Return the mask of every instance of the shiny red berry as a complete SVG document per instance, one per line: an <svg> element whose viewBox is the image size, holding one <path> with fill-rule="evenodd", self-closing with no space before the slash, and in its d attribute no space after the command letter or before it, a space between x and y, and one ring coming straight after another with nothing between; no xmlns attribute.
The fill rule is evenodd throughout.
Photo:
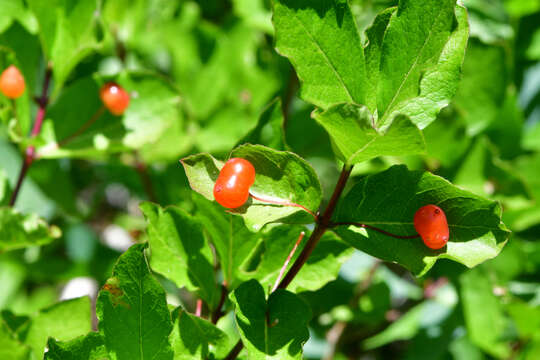
<svg viewBox="0 0 540 360"><path fill-rule="evenodd" d="M213 194L216 201L221 205L227 208L237 208L243 205L248 200L250 187L255 182L255 170L252 164L247 160L240 158L232 158L226 162L221 170L214 186Z"/></svg>
<svg viewBox="0 0 540 360"><path fill-rule="evenodd" d="M17 67L11 65L3 71L0 77L0 90L6 97L14 99L20 97L24 93L25 87L25 81L23 76Z"/></svg>
<svg viewBox="0 0 540 360"><path fill-rule="evenodd" d="M113 82L110 82L103 85L100 90L100 97L105 106L112 114L117 115L122 115L129 104L130 100L129 94L119 85Z"/></svg>
<svg viewBox="0 0 540 360"><path fill-rule="evenodd" d="M421 237L426 246L432 249L439 249L445 246L449 238L449 230L446 217L444 211L436 205L429 204L418 209L414 216L414 226L416 230Z"/></svg>

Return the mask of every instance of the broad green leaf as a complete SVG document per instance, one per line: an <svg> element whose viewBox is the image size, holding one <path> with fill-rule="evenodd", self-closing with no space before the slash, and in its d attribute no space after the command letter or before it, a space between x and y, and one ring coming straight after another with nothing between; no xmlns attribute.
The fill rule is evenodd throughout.
<svg viewBox="0 0 540 360"><path fill-rule="evenodd" d="M260 359L302 359L302 346L309 337L307 325L311 317L311 312L307 304L294 294L288 291L280 289L271 294L267 300L262 286L254 279L239 286L230 296L231 301L235 304L236 321L243 342L248 352L248 358L253 360Z"/></svg>
<svg viewBox="0 0 540 360"><path fill-rule="evenodd" d="M195 193L192 197L196 207L196 217L202 224L216 250L220 263L221 269L225 283L229 289L233 289L237 287L241 278L242 265L248 258L255 248L260 239L260 234L249 231L241 218L224 211L223 207L215 202L211 202L202 196Z"/></svg>
<svg viewBox="0 0 540 360"><path fill-rule="evenodd" d="M81 297L71 300L63 301L41 311L32 319L25 341L32 348L33 354L33 359L42 359L48 338L50 337L63 341L70 340L87 333L91 330L91 302L89 297Z"/></svg>
<svg viewBox="0 0 540 360"><path fill-rule="evenodd" d="M47 345L48 351L45 355L44 360L102 360L109 359L102 334L94 332L91 332L86 335L76 338L70 341L58 341L50 337Z"/></svg>
<svg viewBox="0 0 540 360"><path fill-rule="evenodd" d="M173 323L173 329L169 338L175 354L173 360L189 360L200 359L202 360L210 358L210 353L213 353L216 358L224 358L230 349L229 339L226 333L207 320L190 314L180 308L176 308L172 313Z"/></svg>
<svg viewBox="0 0 540 360"><path fill-rule="evenodd" d="M276 49L282 55L288 57L295 68L299 78L302 82L301 93L303 99L320 107L325 108L338 103L351 103L364 104L366 95L366 72L363 47L355 21L347 1L341 0L279 0L274 2L274 12L273 19L276 41Z"/></svg>
<svg viewBox="0 0 540 360"><path fill-rule="evenodd" d="M9 207L0 207L0 251L7 251L38 245L44 245L49 243L60 236L60 229L55 226L50 226L42 219L35 214L23 214L16 210Z"/></svg>
<svg viewBox="0 0 540 360"><path fill-rule="evenodd" d="M493 293L492 285L489 280L488 274L484 272L479 268L465 273L460 278L463 309L466 324L469 337L472 342L486 352L498 358L506 358L510 355L511 351L509 343L504 341L503 337L508 326L508 321L505 317L501 303Z"/></svg>
<svg viewBox="0 0 540 360"><path fill-rule="evenodd" d="M96 15L99 15L99 2L95 0L82 0L75 2L64 0L53 0L45 2L38 0L29 0L28 5L36 17L39 25L39 32L43 50L47 59L52 63L54 79L55 79L53 96L57 95L68 76L78 63L100 47L100 41L96 34L101 30L101 23Z"/></svg>
<svg viewBox="0 0 540 360"><path fill-rule="evenodd" d="M295 203L301 205L314 212L318 209L321 198L321 188L316 174L311 166L295 154L284 151L279 151L259 145L251 145L247 144L234 149L230 157L238 157L246 159L252 163L256 171L256 179L249 192L257 196L274 201ZM269 204L250 198L244 206L230 211L243 217L247 227L254 231L258 231L266 224L272 222L309 222L313 218L306 212L298 207ZM192 188L210 200L214 200L213 193L213 188L222 164L208 154L198 154L181 159Z"/></svg>
<svg viewBox="0 0 540 360"><path fill-rule="evenodd" d="M511 40L514 36L514 30L510 22L510 19L505 10L503 1L494 2L483 0L464 0L462 3L467 9L469 13L470 36L479 38L483 43L491 44L500 43Z"/></svg>
<svg viewBox="0 0 540 360"><path fill-rule="evenodd" d="M467 12L464 8L456 4L456 0L428 0L424 1L402 0L397 11L392 16L385 31L380 53L380 72L378 76L377 105L378 111L377 124L387 126L398 113L407 115L421 130L434 120L438 112L449 103L457 88L468 36Z"/></svg>
<svg viewBox="0 0 540 360"><path fill-rule="evenodd" d="M113 270L113 274L99 293L96 308L100 331L104 336L107 349L112 359L125 360L161 359L173 360L173 352L168 339L169 334L172 329L172 323L166 300L165 292L159 283L150 272L144 250L146 245L138 244L132 246L120 257Z"/></svg>
<svg viewBox="0 0 540 360"><path fill-rule="evenodd" d="M212 252L203 235L203 230L200 224L194 218L178 207L170 207L162 208L158 205L149 202L139 205L148 222L149 243L151 252L150 263L152 269L173 281L179 287L186 287L190 290L197 290L198 294L213 308L217 305L219 295L214 274Z"/></svg>
<svg viewBox="0 0 540 360"><path fill-rule="evenodd" d="M285 150L286 146L285 142L284 123L282 104L280 99L276 98L265 108L259 118L257 125L242 139L238 142L237 146L246 143L259 144L267 146L277 150Z"/></svg>
<svg viewBox="0 0 540 360"><path fill-rule="evenodd" d="M460 189L442 178L423 171L410 171L404 166L394 166L384 172L367 176L352 188L342 201L337 212L336 220L340 222L355 222L377 227L397 235L416 235L413 223L414 214L422 205L433 204L440 206L446 215L450 231L450 239L446 246L439 250L432 250L425 246L420 238L408 239L397 239L372 230L368 230L354 226L342 226L335 229L338 235L355 247L373 256L402 265L417 275L423 275L432 267L438 258L447 258L471 267L497 256L506 242L509 232L501 221L501 208L499 204Z"/></svg>
<svg viewBox="0 0 540 360"><path fill-rule="evenodd" d="M463 67L463 76L455 96L453 100L453 104L463 118L467 126L467 133L472 136L477 134L486 129L495 119L501 109L506 92L507 75L506 64L505 51L502 46L492 46L484 45L478 41L471 41L467 50Z"/></svg>
<svg viewBox="0 0 540 360"><path fill-rule="evenodd" d="M15 333L11 330L6 322L2 319L0 319L0 358L4 359L17 360L28 360L30 352L30 347L22 343L17 337Z"/></svg>
<svg viewBox="0 0 540 360"><path fill-rule="evenodd" d="M422 153L425 149L425 142L422 133L415 124L410 121L406 116L397 116L388 129L383 131L375 128L372 117L366 107L355 105L342 104L331 107L323 112L316 112L314 117L327 131L331 137L335 153L344 163L353 164L365 161L380 156L398 156Z"/></svg>
<svg viewBox="0 0 540 360"><path fill-rule="evenodd" d="M265 32L271 35L273 34L273 29L271 19L271 14L270 10L265 7L265 0L233 0L234 10L235 14L243 19L247 23L255 28Z"/></svg>
<svg viewBox="0 0 540 360"><path fill-rule="evenodd" d="M11 192L11 190L10 185L5 172L3 169L0 169L0 206L4 206L8 205Z"/></svg>

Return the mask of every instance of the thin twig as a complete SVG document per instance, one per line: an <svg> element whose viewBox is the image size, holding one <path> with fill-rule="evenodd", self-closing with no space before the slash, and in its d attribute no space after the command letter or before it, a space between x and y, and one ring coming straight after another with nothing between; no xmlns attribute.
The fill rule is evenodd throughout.
<svg viewBox="0 0 540 360"><path fill-rule="evenodd" d="M299 236L297 240L283 265L272 289L271 292L273 292L277 289L283 275L287 267L297 248L301 242L305 234L306 233L302 231Z"/></svg>
<svg viewBox="0 0 540 360"><path fill-rule="evenodd" d="M221 294L219 303L214 312L213 312L211 316L211 320L213 324L216 324L218 321L223 315L224 314L222 310L221 310L225 302L228 290L227 289L225 285L221 285Z"/></svg>
<svg viewBox="0 0 540 360"><path fill-rule="evenodd" d="M376 227L369 225L356 222L335 222L337 223L332 223L331 222L330 227L340 226L351 225L358 227L365 228L376 231L385 235L396 238L401 239L412 239L417 238L420 236L418 234L412 235L397 235Z"/></svg>
<svg viewBox="0 0 540 360"><path fill-rule="evenodd" d="M52 69L49 65L46 70L41 95L37 100L39 106L34 123L31 133L31 138L35 138L40 133L45 116L48 103L48 91L52 74ZM26 149L25 158L21 167L15 188L11 196L9 204L10 206L14 206L21 188L23 182L28 170L35 158L35 146L31 145Z"/></svg>

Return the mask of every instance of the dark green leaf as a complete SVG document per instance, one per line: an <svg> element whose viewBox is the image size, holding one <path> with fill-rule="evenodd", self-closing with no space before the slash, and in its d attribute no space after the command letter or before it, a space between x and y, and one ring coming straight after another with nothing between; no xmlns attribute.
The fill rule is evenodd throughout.
<svg viewBox="0 0 540 360"><path fill-rule="evenodd" d="M30 353L30 347L24 344L17 338L16 334L12 331L4 320L0 318L0 358L4 359L17 360L27 360Z"/></svg>
<svg viewBox="0 0 540 360"><path fill-rule="evenodd" d="M44 360L102 360L109 359L102 334L94 332L88 334L69 341L58 341L53 338L49 338L48 345L48 351L45 355Z"/></svg>
<svg viewBox="0 0 540 360"><path fill-rule="evenodd" d="M230 297L235 306L236 319L242 340L248 352L249 359L302 359L302 346L309 337L309 333L307 329L307 324L311 317L311 312L306 304L293 293L280 289L270 295L267 301L263 288L257 281L252 280L243 284L232 293Z"/></svg>
<svg viewBox="0 0 540 360"><path fill-rule="evenodd" d="M285 150L285 135L283 126L284 124L282 105L280 98L276 98L265 108L260 116L256 127L251 130L243 139L238 142L237 146L246 143L259 144L267 146L277 150Z"/></svg>
<svg viewBox="0 0 540 360"><path fill-rule="evenodd" d="M179 287L185 286L191 290L196 290L212 309L217 304L219 296L214 275L212 251L204 237L201 225L192 217L177 207L162 208L158 205L151 203L142 203L140 207L148 222L149 243L151 252L150 263L152 269L173 281Z"/></svg>
<svg viewBox="0 0 540 360"><path fill-rule="evenodd" d="M413 218L416 211L422 206L429 204L439 205L445 212L450 230L450 238L448 244L442 249L435 251L426 247L420 238L408 239L397 239L375 231L362 229L354 226L336 228L336 232L346 241L355 247L373 256L400 264L418 275L424 274L431 268L438 258L447 258L471 267L496 256L500 252L508 237L509 232L501 221L501 208L498 203L484 199L454 186L442 178L422 171L410 171L404 166L394 166L386 171L366 177L351 189L339 206L337 221L356 222L377 227L397 235L414 235Z"/></svg>
<svg viewBox="0 0 540 360"><path fill-rule="evenodd" d="M315 113L315 118L329 133L333 143L334 150L339 158L345 163L353 164L365 161L380 156L390 156L407 155L425 152L425 142L422 133L415 124L410 121L406 116L397 116L388 129L383 131L375 129L373 119L366 107L354 105L341 104L334 106L323 112Z"/></svg>
<svg viewBox="0 0 540 360"><path fill-rule="evenodd" d="M167 337L172 329L171 317L168 309L164 290L150 272L144 252L145 245L138 244L130 247L128 251L120 257L113 270L113 275L99 293L96 307L96 311L99 321L99 328L105 339L105 343L111 357L121 360L164 359L173 360L173 352Z"/></svg>

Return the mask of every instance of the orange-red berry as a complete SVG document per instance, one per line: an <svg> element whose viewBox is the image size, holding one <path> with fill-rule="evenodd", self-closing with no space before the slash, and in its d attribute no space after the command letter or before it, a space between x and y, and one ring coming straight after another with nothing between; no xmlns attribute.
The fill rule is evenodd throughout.
<svg viewBox="0 0 540 360"><path fill-rule="evenodd" d="M414 226L416 230L421 237L426 246L432 249L439 249L445 246L449 238L449 230L446 217L444 211L439 207L431 204L422 207L414 214Z"/></svg>
<svg viewBox="0 0 540 360"><path fill-rule="evenodd" d="M255 170L252 164L247 160L240 158L232 158L226 162L221 170L214 186L213 194L216 201L221 205L227 208L237 208L243 205L249 198L249 190L255 179Z"/></svg>
<svg viewBox="0 0 540 360"><path fill-rule="evenodd" d="M112 114L117 115L122 115L128 106L130 101L129 94L119 85L113 82L110 82L103 85L100 90L100 97L105 106Z"/></svg>
<svg viewBox="0 0 540 360"><path fill-rule="evenodd" d="M24 93L25 87L25 81L23 76L17 67L11 65L3 71L0 77L0 90L6 97L14 99L20 97Z"/></svg>

